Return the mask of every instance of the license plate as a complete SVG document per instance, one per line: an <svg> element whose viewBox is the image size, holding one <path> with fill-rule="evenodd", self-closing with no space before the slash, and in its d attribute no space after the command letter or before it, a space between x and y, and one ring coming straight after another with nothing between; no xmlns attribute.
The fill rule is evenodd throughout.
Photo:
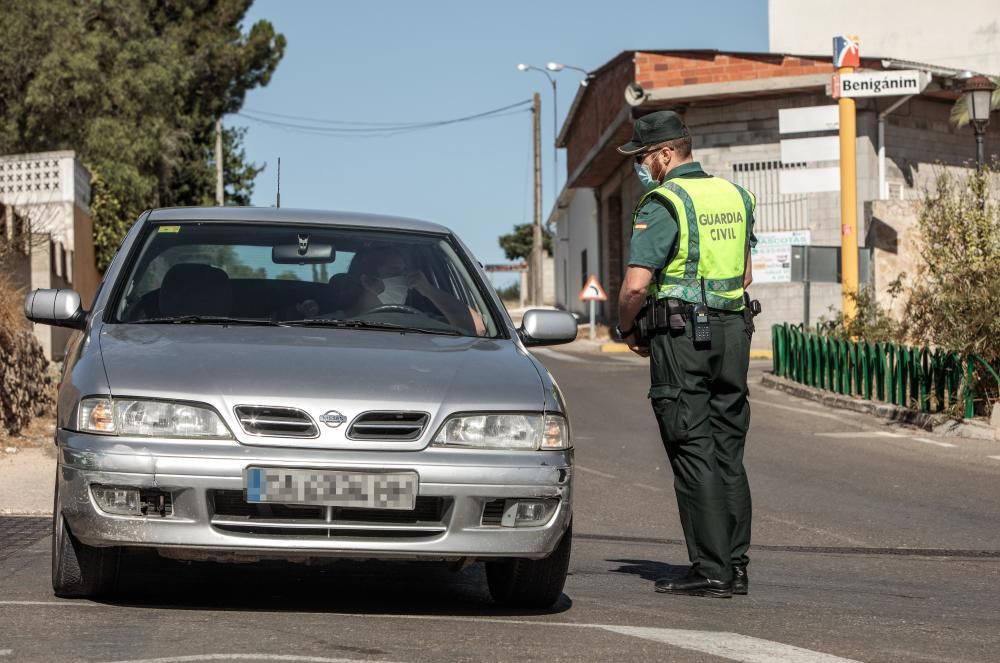
<svg viewBox="0 0 1000 663"><path fill-rule="evenodd" d="M307 469L293 469L249 467L246 471L245 481L247 501L253 503L301 504L346 507L409 510L414 509L418 488L418 477L415 472L375 473Z"/></svg>

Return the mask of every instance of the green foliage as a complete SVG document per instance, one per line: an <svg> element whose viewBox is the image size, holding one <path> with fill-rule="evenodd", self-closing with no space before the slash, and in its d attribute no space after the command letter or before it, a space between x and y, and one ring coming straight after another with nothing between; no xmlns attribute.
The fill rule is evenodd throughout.
<svg viewBox="0 0 1000 663"><path fill-rule="evenodd" d="M529 258L533 243L533 224L520 224L515 226L513 232L498 237L499 245L504 251L508 260L523 260ZM552 240L551 235L544 227L542 228L543 248L548 255L552 255Z"/></svg>
<svg viewBox="0 0 1000 663"><path fill-rule="evenodd" d="M294 271L290 270L286 270L278 274L276 277L277 280L286 280L299 281L300 279L298 275Z"/></svg>
<svg viewBox="0 0 1000 663"><path fill-rule="evenodd" d="M965 354L977 354L994 364L1000 361L1000 316L997 312L997 289L1000 282L1000 207L996 185L1000 173L995 164L960 176L944 170L938 176L932 189L926 194L918 220L920 265L908 305L909 333L918 340Z"/></svg>
<svg viewBox="0 0 1000 663"><path fill-rule="evenodd" d="M74 149L96 179L93 209L99 268L104 269L127 228L144 209L156 206L202 204L214 201L213 149L215 119L239 109L249 89L267 84L285 49L285 39L266 21L257 22L244 32L241 25L252 0L199 0L155 2L151 0L105 0L99 3L70 0L0 1L0 154ZM247 163L241 146L243 130L229 128L224 135L227 201L238 205L248 201L259 166Z"/></svg>
<svg viewBox="0 0 1000 663"><path fill-rule="evenodd" d="M890 312L891 307L883 308L877 301L876 294L872 288L866 287L848 296L855 302L856 314L852 319L846 319L842 311L831 310L834 314L832 318L821 318L819 325L822 332L839 339L863 339L869 342L886 342L901 343L905 341L903 328ZM888 291L894 301L903 291L903 280L906 274L901 274L896 280L889 284Z"/></svg>
<svg viewBox="0 0 1000 663"><path fill-rule="evenodd" d="M508 286L499 288L496 291L501 300L506 301L519 301L520 297L520 280L516 280Z"/></svg>

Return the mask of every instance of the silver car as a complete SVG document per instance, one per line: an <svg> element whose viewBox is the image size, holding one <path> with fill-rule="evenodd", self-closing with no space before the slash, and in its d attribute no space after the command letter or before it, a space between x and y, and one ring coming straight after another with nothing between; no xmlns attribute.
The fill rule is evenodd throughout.
<svg viewBox="0 0 1000 663"><path fill-rule="evenodd" d="M569 342L576 336L576 321L568 313L530 310L516 328L477 263L456 235L440 225L398 218L265 208L179 208L148 211L130 228L88 312L71 290L35 290L26 297L25 314L34 322L77 328L68 346L58 398L56 443L59 449L53 528L52 583L59 597L92 596L112 592L120 562L135 548L152 548L174 559L237 561L384 558L485 563L490 593L500 604L549 606L562 594L571 548L573 449L560 389L526 346Z"/></svg>

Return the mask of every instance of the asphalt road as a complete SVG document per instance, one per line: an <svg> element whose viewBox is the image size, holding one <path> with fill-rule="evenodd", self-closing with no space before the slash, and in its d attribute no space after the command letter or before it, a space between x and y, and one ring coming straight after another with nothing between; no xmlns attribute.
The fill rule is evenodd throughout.
<svg viewBox="0 0 1000 663"><path fill-rule="evenodd" d="M835 663L839 661L998 661L1000 651L1000 444L929 436L755 387L747 459L755 510L750 596L726 600L663 596L651 591L656 576L682 571L687 560L673 498L670 474L646 397L646 363L628 355L588 355L570 348L539 350L569 399L577 451L576 537L566 593L556 609L544 613L503 610L490 604L481 567L455 571L441 564L343 563L331 567L183 565L148 557L131 564L124 594L108 602L54 600L49 589L49 540L44 519L0 519L0 663L17 660L156 661L163 663L212 660L273 661L630 661Z"/></svg>

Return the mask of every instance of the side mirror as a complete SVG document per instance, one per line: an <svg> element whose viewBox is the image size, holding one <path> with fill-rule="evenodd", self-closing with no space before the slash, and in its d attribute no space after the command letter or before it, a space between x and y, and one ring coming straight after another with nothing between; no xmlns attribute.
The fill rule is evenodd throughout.
<svg viewBox="0 0 1000 663"><path fill-rule="evenodd" d="M532 346L555 345L573 342L577 336L577 322L573 315L563 311L539 309L534 309L525 312L519 332L521 338L525 345Z"/></svg>
<svg viewBox="0 0 1000 663"><path fill-rule="evenodd" d="M80 329L85 328L87 317L87 312L83 310L80 295L72 289L37 289L30 292L25 298L24 311L27 318L33 322L50 325Z"/></svg>

